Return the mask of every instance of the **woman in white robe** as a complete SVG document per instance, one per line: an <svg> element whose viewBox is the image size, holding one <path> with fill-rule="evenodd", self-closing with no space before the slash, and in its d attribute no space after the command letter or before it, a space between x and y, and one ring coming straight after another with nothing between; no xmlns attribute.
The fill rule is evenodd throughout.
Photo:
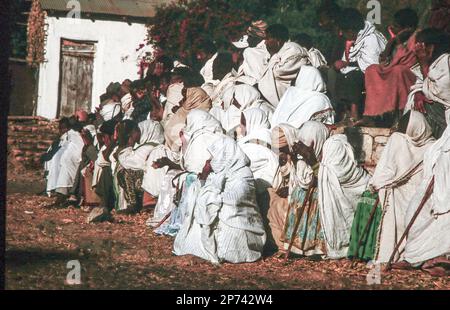
<svg viewBox="0 0 450 310"><path fill-rule="evenodd" d="M170 202L164 205L157 203L153 217L147 221L147 225L154 226L158 224L170 213L170 217L154 232L159 234L176 235L184 220L187 203L191 197L197 193L201 185L197 175L202 172L204 163L211 157L207 149L214 142L221 137L223 130L219 122L207 112L200 110L195 110L188 114L186 127L183 131L183 140L182 154L180 162L181 170L186 173L173 182L177 187L173 187L172 182L167 185L171 188L163 188L162 192L166 191L170 193ZM181 196L178 201L174 196L179 194L181 190Z"/></svg>
<svg viewBox="0 0 450 310"><path fill-rule="evenodd" d="M319 199L320 215L325 237L327 248L327 256L332 259L344 258L347 254L349 246L351 229L354 215L358 201L367 186L369 180L369 176L367 172L359 166L355 158L354 152L345 135L338 134L330 137L325 143L323 147L322 158L320 165L318 179Z"/></svg>
<svg viewBox="0 0 450 310"><path fill-rule="evenodd" d="M321 76L320 72L315 68L311 66L302 66L294 86L289 87L283 96L273 115L271 124L274 127L280 124L288 124L296 128L300 128L306 121L312 120L321 122L329 125L334 124L334 111L331 103L329 99L325 94L326 90L326 85Z"/></svg>
<svg viewBox="0 0 450 310"><path fill-rule="evenodd" d="M353 223L350 246L348 256L361 258L365 260L375 260L381 263L387 263L394 249L394 248L404 232L406 225L404 220L411 196L415 192L423 177L423 162L424 154L435 141L433 137L431 128L422 114L416 111L411 111L411 113L403 117L400 121L399 131L392 134L382 153L372 178L369 183L369 191L365 192L359 202ZM378 205L370 224L369 219L378 197ZM398 260L403 257L404 243L397 253ZM362 241L358 250L356 248L362 237Z"/></svg>
<svg viewBox="0 0 450 310"><path fill-rule="evenodd" d="M272 108L265 102L261 99L261 95L258 90L251 86L245 84L241 84L227 89L223 96L223 108L214 107L210 112L216 119L220 121L223 128L227 133L234 133L235 130L240 124L241 113L247 109L253 107L261 108L270 117L273 112Z"/></svg>
<svg viewBox="0 0 450 310"><path fill-rule="evenodd" d="M249 165L249 161L246 155L240 149L235 141L228 137L224 136L207 148L212 157L210 165L213 172L209 175L203 186L190 204L184 223L174 242L174 254L179 255L195 255L216 264L224 261L235 263L253 262L261 258L262 253L266 238L261 216L256 204L254 180Z"/></svg>
<svg viewBox="0 0 450 310"><path fill-rule="evenodd" d="M405 249L404 258L408 263L415 265L420 265L424 262L446 255L448 265L448 254L450 254L450 149L450 128L448 125L442 136L434 145L429 148L424 157L424 174L422 182L409 204L405 219L405 223L409 223L416 212L420 204L431 181L434 177L434 186L433 191L412 226L407 238ZM450 117L447 115L447 124L450 124Z"/></svg>
<svg viewBox="0 0 450 310"><path fill-rule="evenodd" d="M265 112L258 108L250 108L243 112L242 111L241 128L241 132L244 136L238 140L238 144L251 161L250 168L254 176L256 184L256 189L257 193L265 192L273 183L276 172L278 168L278 159L276 155L271 149L271 137L270 124L267 116Z"/></svg>

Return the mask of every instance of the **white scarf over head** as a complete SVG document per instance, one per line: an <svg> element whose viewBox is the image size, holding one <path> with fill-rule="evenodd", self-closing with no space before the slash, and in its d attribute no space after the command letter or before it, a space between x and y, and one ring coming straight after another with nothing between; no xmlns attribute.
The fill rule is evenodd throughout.
<svg viewBox="0 0 450 310"><path fill-rule="evenodd" d="M428 99L438 102L444 105L446 110L446 113L450 113L450 54L444 54L435 61L430 67L428 77L424 79L423 88L423 92Z"/></svg>
<svg viewBox="0 0 450 310"><path fill-rule="evenodd" d="M186 147L183 147L181 162L181 166L184 170L195 173L200 173L204 167L205 163L211 156L207 149L211 145L222 135L223 130L219 122L206 111L196 109L190 112L187 117L187 123L186 128L182 131L187 141Z"/></svg>
<svg viewBox="0 0 450 310"><path fill-rule="evenodd" d="M364 29L359 32L356 40L352 47L350 48L349 59L350 62L357 62L359 68L363 73L370 65L379 63L379 56L385 49L387 41L383 34L377 30L375 26L369 21L365 21L365 25ZM341 69L341 73L346 74L358 68L349 66ZM345 62L347 60L344 52L343 58L342 58Z"/></svg>
<svg viewBox="0 0 450 310"><path fill-rule="evenodd" d="M318 183L320 216L327 246L327 253L328 257L336 259L346 257L350 239L350 233L355 212L358 201L361 195L365 190L370 177L358 164L355 158L353 148L349 143L345 135L339 134L330 137L325 143L323 147L322 158L319 170Z"/></svg>
<svg viewBox="0 0 450 310"><path fill-rule="evenodd" d="M333 108L329 99L324 93L326 92L326 85L321 76L320 72L315 68L311 66L302 66L296 81L295 86L289 87L288 89L282 98L272 117L272 126L276 126L283 123L289 124L296 128L300 128L302 124L310 120L317 113L326 111L330 111L330 115L325 123L330 124L334 124L334 117L332 112Z"/></svg>

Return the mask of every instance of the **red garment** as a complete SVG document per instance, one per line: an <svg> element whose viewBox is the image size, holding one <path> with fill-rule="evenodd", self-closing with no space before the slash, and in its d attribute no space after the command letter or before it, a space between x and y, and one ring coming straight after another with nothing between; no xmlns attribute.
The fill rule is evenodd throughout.
<svg viewBox="0 0 450 310"><path fill-rule="evenodd" d="M413 51L415 43L415 34L408 40L407 47L400 46L397 51L391 63L387 66L376 64L369 66L366 70L365 74L366 96L365 111L364 116L380 116L386 113L404 109L407 101L411 86L415 84L416 80L415 74L410 70L417 62L415 55Z"/></svg>

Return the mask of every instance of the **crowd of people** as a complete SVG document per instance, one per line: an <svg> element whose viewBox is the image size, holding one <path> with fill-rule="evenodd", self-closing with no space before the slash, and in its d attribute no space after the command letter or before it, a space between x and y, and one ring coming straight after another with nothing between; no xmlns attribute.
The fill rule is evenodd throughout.
<svg viewBox="0 0 450 310"><path fill-rule="evenodd" d="M110 221L114 213L134 214L143 210L154 209L146 224L156 233L174 237L173 251L175 255L194 255L216 264L226 261L232 263L252 262L276 252L325 259L351 258L384 263L393 262L395 268L422 268L435 275L448 275L450 247L450 97L450 54L449 37L444 27L418 29L417 13L409 8L395 13L395 24L388 28L392 38L388 40L354 8L323 7L318 13L321 26L336 36L333 49L322 54L306 34L291 35L284 25L255 21L239 41L231 42L229 50L217 50L212 42L205 42L197 58L204 63L200 72L159 54L143 79L110 84L95 112L79 111L73 116L59 120L60 136L44 156L47 184L46 193L57 197L51 207L83 206L89 208L88 222ZM346 136L335 132L336 126L357 126L369 123L390 128L392 133L372 176L360 165Z"/></svg>

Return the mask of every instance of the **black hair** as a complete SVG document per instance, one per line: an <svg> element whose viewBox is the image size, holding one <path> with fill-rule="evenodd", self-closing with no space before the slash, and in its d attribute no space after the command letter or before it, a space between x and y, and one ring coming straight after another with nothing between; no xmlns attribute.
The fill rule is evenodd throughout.
<svg viewBox="0 0 450 310"><path fill-rule="evenodd" d="M185 76L183 78L183 83L186 88L198 87L202 86L205 82L204 78L203 77L199 72L189 69L189 73Z"/></svg>
<svg viewBox="0 0 450 310"><path fill-rule="evenodd" d="M75 131L81 132L82 128L83 130L83 125L79 122L75 116L71 116L69 119L69 128Z"/></svg>
<svg viewBox="0 0 450 310"><path fill-rule="evenodd" d="M94 122L96 119L97 118L95 113L89 113L88 116L88 122Z"/></svg>
<svg viewBox="0 0 450 310"><path fill-rule="evenodd" d="M331 0L330 1L326 0L319 6L319 7L317 11L319 18L322 14L326 16L333 21L337 21L339 17L340 11L341 13L341 8L335 1Z"/></svg>
<svg viewBox="0 0 450 310"><path fill-rule="evenodd" d="M208 54L212 55L216 53L217 52L217 48L213 41L209 40L203 40L202 42L201 40L199 47L200 45L200 50L201 50Z"/></svg>
<svg viewBox="0 0 450 310"><path fill-rule="evenodd" d="M281 24L273 24L269 26L266 31L266 35L269 37L277 39L281 41L287 42L289 39L289 31L287 27L285 25Z"/></svg>
<svg viewBox="0 0 450 310"><path fill-rule="evenodd" d="M102 102L106 100L111 99L111 95L107 93L103 93L105 94L100 95L100 102Z"/></svg>
<svg viewBox="0 0 450 310"><path fill-rule="evenodd" d="M99 129L101 133L111 136L114 134L115 126L116 128L117 121L113 119L106 121L101 125Z"/></svg>
<svg viewBox="0 0 450 310"><path fill-rule="evenodd" d="M349 30L357 32L364 28L365 22L363 15L356 9L352 8L345 8L347 9L343 9L339 15L338 20L338 26L339 26L341 30Z"/></svg>
<svg viewBox="0 0 450 310"><path fill-rule="evenodd" d="M145 80L143 79L140 79L132 81L130 85L130 89L136 91L136 90L140 90L145 89Z"/></svg>
<svg viewBox="0 0 450 310"><path fill-rule="evenodd" d="M131 118L138 123L147 119L148 114L152 111L152 107L150 99L148 96L144 96L143 98L133 103L134 109L131 115Z"/></svg>
<svg viewBox="0 0 450 310"><path fill-rule="evenodd" d="M415 10L409 8L405 8L398 11L394 14L394 19L396 23L397 24L404 29L407 28L411 28L416 29L418 25L419 21L419 18Z"/></svg>
<svg viewBox="0 0 450 310"><path fill-rule="evenodd" d="M297 43L301 46L309 50L310 49L313 47L313 42L312 37L305 33L300 33L298 34L297 34L292 37L292 41L293 41Z"/></svg>
<svg viewBox="0 0 450 310"><path fill-rule="evenodd" d="M161 56L157 58L157 62L163 63L164 67L164 71L169 72L174 68L174 63L173 59L168 56L164 55Z"/></svg>
<svg viewBox="0 0 450 310"><path fill-rule="evenodd" d="M435 46L431 61L433 62L442 55L450 52L450 42L448 34L442 30L440 30L433 28L428 28L419 32L416 37L416 42L422 42L427 46L431 45Z"/></svg>
<svg viewBox="0 0 450 310"><path fill-rule="evenodd" d="M230 72L233 68L234 64L233 61L232 54L228 52L219 52L213 63L213 73L214 79L218 79L222 80L224 76Z"/></svg>
<svg viewBox="0 0 450 310"><path fill-rule="evenodd" d="M140 130L137 122L133 120L124 120L119 123L118 130L118 143L120 147L123 147L127 145L129 139L132 132L136 130Z"/></svg>
<svg viewBox="0 0 450 310"><path fill-rule="evenodd" d="M59 124L60 128L62 126L66 128L69 128L70 130L70 122L68 117L63 117L59 120Z"/></svg>

